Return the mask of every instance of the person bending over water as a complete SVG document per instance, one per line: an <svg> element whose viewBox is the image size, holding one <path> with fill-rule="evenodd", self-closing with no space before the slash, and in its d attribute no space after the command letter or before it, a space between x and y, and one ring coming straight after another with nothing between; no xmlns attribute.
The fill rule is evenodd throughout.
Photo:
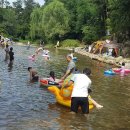
<svg viewBox="0 0 130 130"><path fill-rule="evenodd" d="M91 81L88 76L89 75L91 74L91 70L87 68L86 67L83 71L83 74L74 74L69 82L70 83L68 83L64 86L65 88L71 86L73 84L74 84L73 91L72 89L71 102L71 111L72 113L76 113L78 112L78 108L80 105L83 114L86 116L87 113L88 115L89 111L89 104L88 100L92 101L92 102L98 109L103 107L91 98L88 97L89 93L88 95L88 89L89 89L91 85Z"/></svg>
<svg viewBox="0 0 130 130"><path fill-rule="evenodd" d="M28 67L28 70L30 74L30 81L38 81L39 79L39 77L37 71L32 68L33 67Z"/></svg>
<svg viewBox="0 0 130 130"><path fill-rule="evenodd" d="M35 53L38 55L40 51L43 51L43 48L42 47L38 47L40 48L36 49Z"/></svg>

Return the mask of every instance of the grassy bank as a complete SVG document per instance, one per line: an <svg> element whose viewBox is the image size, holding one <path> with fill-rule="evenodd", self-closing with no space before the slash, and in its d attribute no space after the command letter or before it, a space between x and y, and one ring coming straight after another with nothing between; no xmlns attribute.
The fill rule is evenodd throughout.
<svg viewBox="0 0 130 130"><path fill-rule="evenodd" d="M59 42L59 47L57 48L73 48L82 46L84 45L80 43L80 41L72 39L66 39L66 40ZM34 41L26 40L19 40L19 42L24 44L27 45L28 41L30 41L31 45L34 45L35 47L35 45L38 46L39 46L39 41ZM46 45L45 43L45 48L53 48L57 45L56 44L52 43L47 43Z"/></svg>
<svg viewBox="0 0 130 130"><path fill-rule="evenodd" d="M61 42L60 43L60 47L77 47L81 45L79 40L69 39L67 39Z"/></svg>
<svg viewBox="0 0 130 130"><path fill-rule="evenodd" d="M32 44L35 45L39 45L39 41L37 41L25 40L20 39L18 42L22 43L26 45L27 45L28 41Z"/></svg>

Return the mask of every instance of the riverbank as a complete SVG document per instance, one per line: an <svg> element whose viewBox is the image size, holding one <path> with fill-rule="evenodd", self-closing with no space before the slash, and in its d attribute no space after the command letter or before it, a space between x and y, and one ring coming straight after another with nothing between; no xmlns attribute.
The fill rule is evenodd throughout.
<svg viewBox="0 0 130 130"><path fill-rule="evenodd" d="M105 63L109 64L114 65L117 67L120 67L123 61L124 63L125 61L126 66L125 64L126 68L129 68L130 70L130 58L123 58L122 56L114 57L106 55L96 54L91 53L87 52L84 48L78 47L76 49L75 47L75 52L79 54L87 56L94 60L95 60Z"/></svg>

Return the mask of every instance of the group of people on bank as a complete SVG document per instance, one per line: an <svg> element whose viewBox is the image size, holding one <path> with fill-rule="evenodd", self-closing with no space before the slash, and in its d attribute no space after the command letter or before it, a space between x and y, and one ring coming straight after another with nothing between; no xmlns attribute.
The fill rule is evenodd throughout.
<svg viewBox="0 0 130 130"><path fill-rule="evenodd" d="M14 42L13 42L12 38L6 38L1 35L0 36L0 46L3 47L5 47L7 44L10 45L8 44L13 45Z"/></svg>
<svg viewBox="0 0 130 130"><path fill-rule="evenodd" d="M91 73L91 70L88 68L84 68L81 74L76 68L75 62L73 61L71 53L66 56L67 62L68 60L68 65L65 73L61 78L59 81L60 83L65 80L67 80L67 82L66 83L61 85L63 87L61 88L66 88L73 84L73 88L71 96L71 113L77 113L80 105L82 112L85 116L89 113L89 100L91 100L94 105L99 109L103 107L103 106L99 104L94 100L92 98L88 98L90 87L92 82L91 81L89 77ZM34 81L38 81L39 77L37 71L31 67L28 67L28 69L30 76L30 80ZM49 80L51 81L55 81L55 73L52 71L51 70Z"/></svg>

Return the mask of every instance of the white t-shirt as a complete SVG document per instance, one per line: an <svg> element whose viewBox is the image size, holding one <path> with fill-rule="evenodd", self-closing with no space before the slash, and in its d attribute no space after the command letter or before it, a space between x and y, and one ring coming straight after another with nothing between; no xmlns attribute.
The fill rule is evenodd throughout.
<svg viewBox="0 0 130 130"><path fill-rule="evenodd" d="M110 39L109 41L107 38L106 43L110 43Z"/></svg>
<svg viewBox="0 0 130 130"><path fill-rule="evenodd" d="M74 86L71 97L88 97L88 88L90 88L91 82L92 81L88 78L89 77L84 74L74 74L72 78L71 77L71 81L75 82L74 83Z"/></svg>
<svg viewBox="0 0 130 130"><path fill-rule="evenodd" d="M43 50L43 54L47 55L49 52L48 50Z"/></svg>

